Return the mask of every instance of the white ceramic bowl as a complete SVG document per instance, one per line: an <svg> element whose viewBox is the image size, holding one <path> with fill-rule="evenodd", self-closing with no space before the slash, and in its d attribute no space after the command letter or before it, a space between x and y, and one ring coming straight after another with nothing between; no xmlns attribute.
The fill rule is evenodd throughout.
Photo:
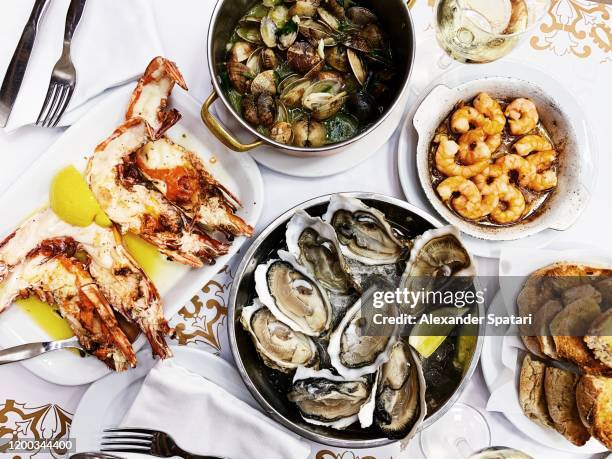
<svg viewBox="0 0 612 459"><path fill-rule="evenodd" d="M559 104L557 100L542 88L528 81L516 78L494 76L471 81L452 88L442 85L436 86L425 98L415 112L413 123L418 135L416 159L419 179L422 187L428 199L439 214L450 223L455 225L467 234L482 239L502 241L520 239L534 234L546 229L565 230L573 225L586 205L590 195L582 180L586 159L581 150L574 127L582 121L576 119ZM469 101L483 90L495 98L510 98L525 97L533 100L537 107L541 122L547 130L559 154L558 185L534 216L510 226L488 226L465 220L456 214L441 201L432 185L429 169L429 147L437 128L460 101Z"/></svg>

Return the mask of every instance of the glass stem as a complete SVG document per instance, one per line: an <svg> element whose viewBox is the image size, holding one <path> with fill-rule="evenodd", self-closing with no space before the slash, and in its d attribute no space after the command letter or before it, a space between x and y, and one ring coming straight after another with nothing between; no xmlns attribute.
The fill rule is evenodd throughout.
<svg viewBox="0 0 612 459"><path fill-rule="evenodd" d="M470 445L466 439L461 437L455 440L454 445L459 454L462 458L467 459L472 455L473 449Z"/></svg>

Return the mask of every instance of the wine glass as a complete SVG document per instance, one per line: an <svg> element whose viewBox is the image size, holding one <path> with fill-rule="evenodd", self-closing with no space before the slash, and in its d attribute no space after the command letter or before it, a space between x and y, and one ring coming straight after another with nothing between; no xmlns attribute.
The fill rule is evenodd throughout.
<svg viewBox="0 0 612 459"><path fill-rule="evenodd" d="M419 438L421 450L427 459L534 459L524 453L508 447L491 447L491 433L488 422L481 412L475 408L463 403L455 403L442 417L429 427L421 432Z"/></svg>
<svg viewBox="0 0 612 459"><path fill-rule="evenodd" d="M506 55L536 26L546 13L550 5L550 0L437 0L434 9L434 21L437 40L439 44L449 56L462 63L487 63L498 59Z"/></svg>

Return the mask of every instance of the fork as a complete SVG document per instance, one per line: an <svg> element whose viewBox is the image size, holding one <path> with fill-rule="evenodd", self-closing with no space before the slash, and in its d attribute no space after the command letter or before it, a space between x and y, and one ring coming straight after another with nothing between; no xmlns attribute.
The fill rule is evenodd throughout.
<svg viewBox="0 0 612 459"><path fill-rule="evenodd" d="M146 454L158 457L166 458L176 456L182 457L184 459L228 459L216 456L198 455L189 453L180 448L172 438L172 437L164 432L154 430L139 428L109 428L104 430L105 435L102 438L102 452L133 453Z"/></svg>
<svg viewBox="0 0 612 459"><path fill-rule="evenodd" d="M65 111L70 101L73 94L77 79L76 70L71 59L71 43L74 32L80 20L85 4L86 0L72 0L67 12L62 54L53 69L48 90L40 113L35 125L46 127L54 127L58 124L59 120Z"/></svg>

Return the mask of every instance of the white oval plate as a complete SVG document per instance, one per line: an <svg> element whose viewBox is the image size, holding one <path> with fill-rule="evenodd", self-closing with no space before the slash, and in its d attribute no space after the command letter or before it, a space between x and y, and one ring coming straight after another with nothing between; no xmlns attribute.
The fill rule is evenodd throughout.
<svg viewBox="0 0 612 459"><path fill-rule="evenodd" d="M309 178L325 177L344 172L358 165L380 151L401 124L402 118L405 112L406 103L411 92L409 83L407 90L394 109L383 123L360 141L338 150L332 150L327 156L307 157L298 157L287 154L281 150L267 145L263 145L251 151L250 155L259 163L274 171L291 176ZM246 142L249 138L245 131L220 101L215 106L217 113L222 121L232 133L236 133L238 138Z"/></svg>
<svg viewBox="0 0 612 459"><path fill-rule="evenodd" d="M561 451L579 454L593 454L608 451L603 445L593 438L588 441L584 446L580 447L573 445L561 435L553 430L545 429L527 418L523 413L510 412L501 413L525 436L543 445ZM503 336L495 336L485 335L480 361L486 385L491 393L497 388L498 381L508 381L501 377L507 372L506 377L512 377L509 370L502 362L502 350ZM502 315L507 314L501 292L498 291L487 312L491 314ZM518 399L518 388L516 395Z"/></svg>
<svg viewBox="0 0 612 459"><path fill-rule="evenodd" d="M137 355L142 364L133 371L110 374L92 385L84 394L73 417L70 436L76 440L76 452L99 451L101 447L102 431L106 428L118 426L131 406L143 383L146 376L155 363L147 352L142 351ZM259 406L249 393L235 368L220 357L205 351L188 348L184 346L171 346L174 354L174 362L185 369L201 376L223 388L232 395L256 409L260 410Z"/></svg>
<svg viewBox="0 0 612 459"><path fill-rule="evenodd" d="M111 94L66 131L0 198L2 217L0 221L0 240L10 233L29 215L47 203L50 183L55 173L67 165L73 165L80 170L84 170L87 159L97 144L107 138L124 119L124 115L133 86L131 83ZM238 196L244 207L237 213L254 227L263 208L263 184L260 172L254 161L247 155L239 155L231 152L213 137L200 120L200 104L178 87L171 96L170 104L181 112L184 117L166 134L176 142L200 155L211 173ZM228 254L217 259L216 264L198 269L192 269L179 265L161 271L152 279L159 288L167 318L174 316L191 297L226 264L244 242L245 237L235 238ZM93 357L80 358L75 353L63 350L53 352L23 362L24 366L33 373L50 382L63 385L79 385L92 382L109 373L106 366ZM30 342L49 341L49 336L20 309L12 307L0 315L0 349ZM139 350L146 341L141 336L134 344L135 350Z"/></svg>
<svg viewBox="0 0 612 459"><path fill-rule="evenodd" d="M439 216L421 187L416 162L418 136L412 124L414 113L433 88L442 84L452 88L473 80L489 77L502 76L521 79L532 82L544 88L558 99L565 112L571 113L572 119L579 120L574 126L577 142L582 148L584 164L582 184L590 194L595 188L595 172L598 161L598 157L594 135L589 125L587 115L580 105L559 82L544 72L509 59L505 59L497 62L475 66L459 66L446 73L436 80L416 98L411 98L409 105L414 108L404 122L398 144L398 170L401 186L408 201L434 214ZM498 258L504 248L510 249L519 247L540 248L550 244L561 232L550 229L545 229L528 237L512 241L490 241L467 235L463 238L467 247L474 255L490 258Z"/></svg>

